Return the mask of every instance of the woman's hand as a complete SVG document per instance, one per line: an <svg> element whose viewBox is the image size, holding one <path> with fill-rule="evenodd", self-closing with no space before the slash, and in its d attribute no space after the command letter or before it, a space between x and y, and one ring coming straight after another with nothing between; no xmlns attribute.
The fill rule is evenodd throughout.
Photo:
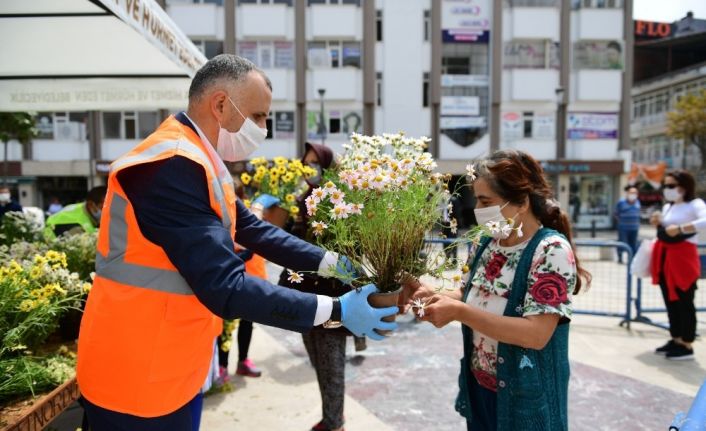
<svg viewBox="0 0 706 431"><path fill-rule="evenodd" d="M408 275L403 280L401 293L398 300L399 313L403 314L407 313L414 299L420 299L425 300L429 297L435 294L435 290L433 287L421 282L420 280L415 277Z"/></svg>
<svg viewBox="0 0 706 431"><path fill-rule="evenodd" d="M465 305L464 303L456 299L443 295L435 294L426 300L424 310L424 316L420 319L423 320L428 321L438 328L444 327L444 326L453 321L458 320L459 314Z"/></svg>
<svg viewBox="0 0 706 431"><path fill-rule="evenodd" d="M661 212L659 211L655 211L651 214L649 222L652 226L658 227L661 222Z"/></svg>
<svg viewBox="0 0 706 431"><path fill-rule="evenodd" d="M679 226L675 224L671 224L665 228L665 232L671 237L673 237L677 236L680 232Z"/></svg>

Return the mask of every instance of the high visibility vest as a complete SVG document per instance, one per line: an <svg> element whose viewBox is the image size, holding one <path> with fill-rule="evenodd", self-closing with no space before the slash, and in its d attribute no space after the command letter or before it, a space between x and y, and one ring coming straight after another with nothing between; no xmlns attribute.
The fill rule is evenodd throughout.
<svg viewBox="0 0 706 431"><path fill-rule="evenodd" d="M197 394L206 379L213 353L214 340L222 331L222 320L210 312L197 298L189 285L173 265L162 248L146 239L140 231L132 205L118 181L118 174L126 168L179 156L185 157L202 166L207 177L211 209L221 218L224 227L229 230L235 247L236 198L231 176L213 149L208 147L191 128L182 124L172 116L163 122L156 131L131 151L112 163L97 245L96 274L84 311L78 345L77 377L81 393L91 402L106 409L143 417L154 417L171 413L184 405ZM198 259L199 250L194 250L194 259Z"/></svg>
<svg viewBox="0 0 706 431"><path fill-rule="evenodd" d="M265 259L259 255L253 254L252 258L245 262L245 269L248 274L267 280L267 276L266 265Z"/></svg>
<svg viewBox="0 0 706 431"><path fill-rule="evenodd" d="M93 224L93 220L86 209L86 202L82 202L69 205L65 207L60 211L48 217L46 223L45 233L51 238L56 237L55 230L54 232L55 226L71 224L80 225L85 232L91 233L96 231L97 227Z"/></svg>

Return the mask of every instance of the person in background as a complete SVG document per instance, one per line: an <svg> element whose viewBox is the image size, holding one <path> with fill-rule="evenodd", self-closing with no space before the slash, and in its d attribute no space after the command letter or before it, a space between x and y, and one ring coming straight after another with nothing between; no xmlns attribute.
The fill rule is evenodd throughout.
<svg viewBox="0 0 706 431"><path fill-rule="evenodd" d="M47 209L47 213L50 215L56 214L57 213L63 209L63 206L60 202L58 198L54 196L50 199L50 204Z"/></svg>
<svg viewBox="0 0 706 431"><path fill-rule="evenodd" d="M462 323L464 351L459 380L460 391L455 404L456 410L467 419L467 429L473 431L568 430L568 410L567 399L569 376L568 340L572 306L572 294L576 294L584 283L590 283L590 275L582 269L572 245L569 219L556 202L540 164L528 154L518 151L497 151L487 160L476 165L478 177L472 185L477 202L475 212L478 225L497 224L491 235L483 237L469 259L470 270L465 287L449 290L412 279L405 284L400 303L403 309L422 301L425 306L415 308L418 316L440 328L455 320Z"/></svg>
<svg viewBox="0 0 706 431"><path fill-rule="evenodd" d="M691 174L683 170L677 170L666 174L663 183L663 193L666 203L661 211L653 214L649 222L657 228L657 240L653 248L651 263L652 282L659 285L666 305L670 327L671 340L655 350L656 354L665 355L668 360L690 360L694 358L693 343L695 339L697 322L694 301L696 283L701 273L700 260L697 248L697 232L706 230L706 203L701 199L695 197L695 180Z"/></svg>
<svg viewBox="0 0 706 431"><path fill-rule="evenodd" d="M640 224L640 214L641 206L638 197L638 188L633 185L629 185L624 188L625 193L625 197L619 200L615 207L615 212L614 217L617 224L618 236L618 240L627 244L632 251L633 255L637 252L638 242L638 235ZM623 252L618 249L618 262L623 263Z"/></svg>
<svg viewBox="0 0 706 431"><path fill-rule="evenodd" d="M9 187L5 186L0 186L0 222L4 216L8 212L22 212L23 210L22 206L20 205L12 199L11 194Z"/></svg>
<svg viewBox="0 0 706 431"><path fill-rule="evenodd" d="M57 213L49 217L46 221L45 234L51 238L59 236L66 233L71 234L84 232L91 233L95 232L99 226L102 213L102 209L106 194L107 186L98 186L93 188L87 193L86 200L83 202L68 205Z"/></svg>
<svg viewBox="0 0 706 431"><path fill-rule="evenodd" d="M343 328L332 330L319 326L301 335L311 363L315 369L321 396L323 419L312 427L312 431L343 430L343 418L345 387L345 356L347 336L351 333ZM315 188L319 186L323 170L331 168L334 164L334 155L330 147L306 142L305 153L302 159L302 163L316 169L318 173L306 180L310 188L299 199L300 210L298 219L291 225L290 230L293 234L310 242L314 242L314 238L309 228L309 220L305 202ZM336 280L319 277L315 274L304 274L302 282L297 284L288 281L286 269L280 275L279 284L302 291L314 293L333 292L337 295L345 294L350 288Z"/></svg>

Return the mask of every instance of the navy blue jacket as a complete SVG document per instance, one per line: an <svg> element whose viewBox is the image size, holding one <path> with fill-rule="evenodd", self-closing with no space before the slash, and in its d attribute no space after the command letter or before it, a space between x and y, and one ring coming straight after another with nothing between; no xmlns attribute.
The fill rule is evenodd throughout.
<svg viewBox="0 0 706 431"><path fill-rule="evenodd" d="M246 274L243 260L236 253L228 230L223 227L220 219L210 206L206 176L202 166L184 157L177 156L164 160L127 168L118 175L118 179L133 206L139 227L145 238L163 248L173 264L190 285L198 299L213 313L226 319L240 318L268 325L301 332L307 331L312 328L317 305L316 295L276 286L264 280ZM298 271L317 271L325 251L268 223L259 220L238 199L236 225L236 241L244 247L279 265ZM176 116L179 121L194 129L183 113Z"/></svg>

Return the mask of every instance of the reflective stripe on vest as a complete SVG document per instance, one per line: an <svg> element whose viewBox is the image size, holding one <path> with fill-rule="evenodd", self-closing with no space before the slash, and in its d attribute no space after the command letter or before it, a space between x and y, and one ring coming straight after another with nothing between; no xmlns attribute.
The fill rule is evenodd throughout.
<svg viewBox="0 0 706 431"><path fill-rule="evenodd" d="M226 229L230 229L232 221L227 210L227 205L222 190L224 184L233 184L232 176L226 171L220 178L216 173L211 163L209 157L201 148L186 140L168 141L158 143L142 151L138 154L120 159L111 164L111 173L123 167L149 160L162 153L182 149L189 153L197 155L204 161L209 162L205 164L213 179L211 187L220 206L222 215L222 223Z"/></svg>
<svg viewBox="0 0 706 431"><path fill-rule="evenodd" d="M100 276L119 283L137 287L146 288L163 292L186 295L194 295L193 291L184 278L176 271L171 271L125 262L124 258L127 247L127 226L125 214L129 203L121 196L114 193L110 209L110 216L109 239L110 249L108 254L105 258L98 252L96 256L96 273Z"/></svg>

